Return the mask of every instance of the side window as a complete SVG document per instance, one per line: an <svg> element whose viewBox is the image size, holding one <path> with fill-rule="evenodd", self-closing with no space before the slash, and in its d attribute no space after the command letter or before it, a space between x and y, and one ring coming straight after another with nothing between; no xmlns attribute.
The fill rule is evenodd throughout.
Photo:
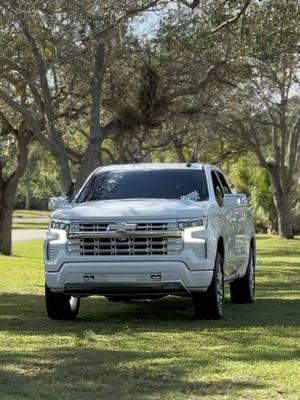
<svg viewBox="0 0 300 400"><path fill-rule="evenodd" d="M223 205L223 195L224 195L222 187L219 180L218 179L216 174L213 170L211 173L214 190L216 198L216 200L219 206L222 207Z"/></svg>
<svg viewBox="0 0 300 400"><path fill-rule="evenodd" d="M221 172L217 171L217 174L221 182L224 194L230 194L231 192L231 190L226 181L223 174Z"/></svg>

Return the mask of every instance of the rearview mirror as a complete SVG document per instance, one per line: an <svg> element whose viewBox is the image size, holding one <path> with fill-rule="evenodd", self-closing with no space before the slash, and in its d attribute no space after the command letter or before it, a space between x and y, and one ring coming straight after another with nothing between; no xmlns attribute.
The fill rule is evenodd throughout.
<svg viewBox="0 0 300 400"><path fill-rule="evenodd" d="M247 198L245 194L225 194L224 196L223 203L223 207L232 207L247 206L248 203Z"/></svg>
<svg viewBox="0 0 300 400"><path fill-rule="evenodd" d="M48 205L48 209L50 210L54 210L64 208L70 205L70 203L67 196L62 196L60 197L53 197L49 199Z"/></svg>

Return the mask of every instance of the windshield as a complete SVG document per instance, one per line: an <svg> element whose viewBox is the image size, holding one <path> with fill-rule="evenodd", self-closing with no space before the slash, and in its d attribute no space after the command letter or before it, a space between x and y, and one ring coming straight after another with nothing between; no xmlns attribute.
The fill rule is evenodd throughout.
<svg viewBox="0 0 300 400"><path fill-rule="evenodd" d="M155 170L107 171L101 172L101 170L93 174L77 198L76 202L82 202L98 200L124 199L143 198L184 199L189 199L199 201L203 201L208 199L208 193L205 173L204 170L178 169Z"/></svg>

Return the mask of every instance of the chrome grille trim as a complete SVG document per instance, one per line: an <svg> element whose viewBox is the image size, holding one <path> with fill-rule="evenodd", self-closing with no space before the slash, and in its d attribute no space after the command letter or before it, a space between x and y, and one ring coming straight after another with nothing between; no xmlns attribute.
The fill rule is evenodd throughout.
<svg viewBox="0 0 300 400"><path fill-rule="evenodd" d="M136 225L135 232L163 232L177 231L181 232L178 227L177 221L165 221L167 222L157 221L146 222L135 222L132 224ZM109 225L116 223L114 222L71 222L69 234L90 233L100 233L107 232ZM130 225L130 221L128 224Z"/></svg>
<svg viewBox="0 0 300 400"><path fill-rule="evenodd" d="M149 231L141 231L119 232L115 232L111 231L109 232L69 232L67 236L71 239L74 238L105 238L116 237L114 238L121 237L164 237L169 232ZM172 232L172 236L173 235L180 237L182 236L182 231L179 230L177 231Z"/></svg>
<svg viewBox="0 0 300 400"><path fill-rule="evenodd" d="M71 223L70 229L67 233L67 248L69 252L82 256L121 256L162 255L179 254L183 249L183 244L182 231L178 229L177 221L170 222L153 221L149 222L134 222L135 229L126 231L106 231L110 223L103 222L89 223L91 222L83 223L81 222Z"/></svg>

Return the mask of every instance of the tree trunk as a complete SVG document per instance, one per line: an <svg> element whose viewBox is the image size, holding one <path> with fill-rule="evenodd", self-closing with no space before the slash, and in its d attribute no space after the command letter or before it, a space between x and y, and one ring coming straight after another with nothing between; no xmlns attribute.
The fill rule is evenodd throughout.
<svg viewBox="0 0 300 400"><path fill-rule="evenodd" d="M100 137L98 138L93 139L95 140L90 140L90 142L87 148L84 156L82 159L78 174L78 177L76 181L75 188L77 192L81 187L84 182L90 174L97 166L101 165L100 158L100 153L101 141Z"/></svg>
<svg viewBox="0 0 300 400"><path fill-rule="evenodd" d="M178 161L181 163L185 163L186 161L184 154L184 150L182 144L176 143L175 142L174 148L175 146L176 155L177 153Z"/></svg>
<svg viewBox="0 0 300 400"><path fill-rule="evenodd" d="M31 131L27 129L27 124L23 121L18 129L14 128L2 114L2 119L5 119L7 131L2 129L1 134L4 135L10 132L15 136L16 142L16 156L15 160L16 166L14 171L4 180L3 167L0 162L0 253L7 255L11 255L12 235L12 219L14 203L16 193L20 178L23 176L26 168L28 155L28 145L31 138Z"/></svg>
<svg viewBox="0 0 300 400"><path fill-rule="evenodd" d="M273 182L273 192L274 204L277 212L278 222L278 233L282 238L289 239L293 238L293 215L292 206L290 200L290 196L288 192L284 192L278 187L274 187L274 180Z"/></svg>
<svg viewBox="0 0 300 400"><path fill-rule="evenodd" d="M30 165L25 176L25 209L30 211L31 207L32 194L31 187L31 167Z"/></svg>
<svg viewBox="0 0 300 400"><path fill-rule="evenodd" d="M277 212L275 216L271 216L270 222L270 226L269 231L270 229L270 233L274 234L278 234L279 233L278 230L278 219Z"/></svg>
<svg viewBox="0 0 300 400"><path fill-rule="evenodd" d="M293 237L293 213L291 209L291 207L288 201L283 198L277 207L278 219L278 225L279 235L283 238L288 239L292 239Z"/></svg>
<svg viewBox="0 0 300 400"><path fill-rule="evenodd" d="M270 171L272 187L273 199L275 207L277 212L278 222L278 231L280 236L285 239L293 239L293 216L292 203L291 201L292 195L287 189L286 185L282 185L279 176L278 170L272 168Z"/></svg>
<svg viewBox="0 0 300 400"><path fill-rule="evenodd" d="M72 186L73 182L72 181L70 169L67 156L65 154L63 147L58 151L52 152L52 154L57 162L62 190L65 194L69 191Z"/></svg>
<svg viewBox="0 0 300 400"><path fill-rule="evenodd" d="M0 253L4 254L5 255L11 255L12 235L12 222L13 208L1 207L0 210Z"/></svg>

